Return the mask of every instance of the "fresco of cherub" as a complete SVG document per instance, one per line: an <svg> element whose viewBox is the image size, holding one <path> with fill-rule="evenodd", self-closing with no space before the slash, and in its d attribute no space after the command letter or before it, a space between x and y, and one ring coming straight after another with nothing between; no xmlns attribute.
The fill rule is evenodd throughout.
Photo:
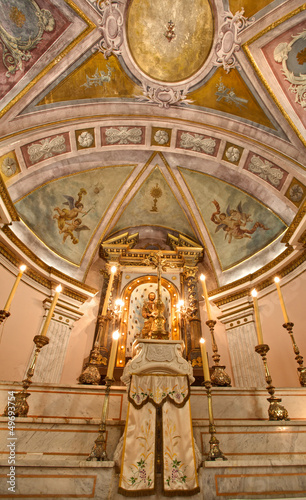
<svg viewBox="0 0 306 500"><path fill-rule="evenodd" d="M56 219L58 224L59 234L63 234L63 243L65 242L68 236L71 238L73 244L77 244L79 241L79 237L80 231L85 230L91 229L86 225L82 225L82 220L78 217L80 213L81 214L85 215L89 212L84 210L84 204L80 201L82 201L83 196L87 194L86 190L83 188L81 188L78 194L78 198L75 200L72 196L64 195L64 197L67 201L63 202L63 205L68 205L70 209L66 208L56 207L53 210L59 212L53 216L53 219ZM78 237L75 237L74 232L76 232Z"/></svg>
<svg viewBox="0 0 306 500"><path fill-rule="evenodd" d="M250 214L244 213L242 208L241 201L238 205L236 209L231 209L229 205L227 208L226 213L221 211L219 203L215 200L213 200L216 210L211 217L211 221L217 225L215 232L218 232L221 228L225 233L225 239L227 239L228 243L231 243L232 238L237 239L250 238L251 240L251 235L258 229L256 228L261 228L265 230L270 230L260 222L255 222L251 229L246 228L247 223L253 222Z"/></svg>

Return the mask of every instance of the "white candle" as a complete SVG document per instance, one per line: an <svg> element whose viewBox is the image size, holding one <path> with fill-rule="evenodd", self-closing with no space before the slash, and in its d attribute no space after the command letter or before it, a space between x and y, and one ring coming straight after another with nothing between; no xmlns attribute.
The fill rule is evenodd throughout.
<svg viewBox="0 0 306 500"><path fill-rule="evenodd" d="M17 276L14 284L11 291L6 303L4 307L4 311L8 312L13 298L15 294L17 287L24 271L26 270L26 266L24 265L23 265L19 267L19 272Z"/></svg>
<svg viewBox="0 0 306 500"><path fill-rule="evenodd" d="M116 266L114 266L111 268L111 272L107 289L103 305L102 314L102 316L105 316L107 311L109 300L110 295L111 293L114 277L115 274L117 270Z"/></svg>
<svg viewBox="0 0 306 500"><path fill-rule="evenodd" d="M210 381L210 375L207 357L207 353L205 344L205 340L204 338L200 338L200 347L201 351L203 368L204 376L204 381Z"/></svg>
<svg viewBox="0 0 306 500"><path fill-rule="evenodd" d="M253 289L251 293L252 294L254 307L255 319L257 333L258 341L259 344L263 344L263 337L260 319L258 304L257 297L257 293L256 289Z"/></svg>
<svg viewBox="0 0 306 500"><path fill-rule="evenodd" d="M286 309L283 298L279 282L280 282L280 278L276 277L274 279L276 286L280 302L282 311L284 317L285 323L288 323L289 321L288 315Z"/></svg>
<svg viewBox="0 0 306 500"><path fill-rule="evenodd" d="M112 338L113 338L112 343L111 350L108 363L107 373L106 377L110 379L114 378L113 377L113 373L115 364L116 354L117 354L118 340L120 335L118 330L117 330L113 333Z"/></svg>
<svg viewBox="0 0 306 500"><path fill-rule="evenodd" d="M205 275L201 274L200 279L202 281L202 285L204 297L206 305L207 310L208 320L211 320L212 318L210 306L208 295L207 288L206 288Z"/></svg>
<svg viewBox="0 0 306 500"><path fill-rule="evenodd" d="M50 308L41 332L40 335L46 335L49 325L51 321L54 310L59 297L59 295L62 290L61 284L56 287L56 291L53 298Z"/></svg>

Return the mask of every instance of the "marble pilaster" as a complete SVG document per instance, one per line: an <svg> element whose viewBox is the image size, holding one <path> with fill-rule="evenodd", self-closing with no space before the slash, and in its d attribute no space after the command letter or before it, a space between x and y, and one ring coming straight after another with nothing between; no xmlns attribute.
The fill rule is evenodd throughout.
<svg viewBox="0 0 306 500"><path fill-rule="evenodd" d="M37 359L33 381L58 384L60 381L71 331L75 321L79 319L83 314L78 311L68 307L59 301L56 307L48 329L47 336L49 339L49 344L42 349ZM50 307L50 299L45 299L43 304L45 310L42 327L44 323ZM24 378L26 378L27 371L33 358L35 348L34 344Z"/></svg>
<svg viewBox="0 0 306 500"><path fill-rule="evenodd" d="M236 308L232 307L230 311L217 318L225 325L233 374L235 387L266 387L263 364L260 357L255 351L255 347L258 343L256 333L256 329L253 314L253 306L246 305L242 308L240 303Z"/></svg>

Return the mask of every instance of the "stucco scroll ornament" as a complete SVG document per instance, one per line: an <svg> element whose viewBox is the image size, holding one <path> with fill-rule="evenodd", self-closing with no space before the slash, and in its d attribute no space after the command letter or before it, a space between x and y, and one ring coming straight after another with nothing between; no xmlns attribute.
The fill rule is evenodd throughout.
<svg viewBox="0 0 306 500"><path fill-rule="evenodd" d="M53 138L47 138L43 139L38 143L31 144L28 148L28 152L31 162L33 163L43 159L51 158L55 154L62 153L66 151L66 145L64 136L57 136Z"/></svg>
<svg viewBox="0 0 306 500"><path fill-rule="evenodd" d="M224 16L223 23L220 28L218 39L215 48L215 52L217 56L215 63L218 66L222 66L227 73L233 68L241 69L241 68L234 53L239 51L241 46L241 41L238 35L248 26L254 22L254 18L250 19L250 20L243 16L244 12L243 7L241 10L236 12L234 15L229 11L224 12Z"/></svg>
<svg viewBox="0 0 306 500"><path fill-rule="evenodd" d="M289 90L294 94L296 94L295 101L305 109L306 107L306 74L305 70L306 60L306 48L304 43L304 47L300 51L299 49L301 41L306 39L306 29L303 32L293 37L290 43L283 42L278 45L277 46L274 51L274 57L275 61L282 64L282 69L286 79L291 84ZM292 70L290 71L288 67L288 63ZM301 73L303 69L305 73Z"/></svg>
<svg viewBox="0 0 306 500"><path fill-rule="evenodd" d="M203 151L208 154L213 154L215 149L216 143L215 139L210 138L206 138L199 134L192 135L184 132L181 136L180 145L181 148L191 149L191 150L200 152Z"/></svg>
<svg viewBox="0 0 306 500"><path fill-rule="evenodd" d="M284 172L277 168L273 166L273 164L266 160L262 160L262 159L254 155L251 160L248 166L248 170L259 176L261 178L269 181L274 187L278 187L284 175Z"/></svg>
<svg viewBox="0 0 306 500"><path fill-rule="evenodd" d="M119 4L123 3L110 0L97 0L97 7L102 15L102 19L100 23L100 30L102 33L103 37L99 43L97 49L103 53L105 58L109 58L112 54L117 55L121 55L121 47L123 40L123 16L118 5Z"/></svg>
<svg viewBox="0 0 306 500"><path fill-rule="evenodd" d="M117 128L112 128L106 129L105 136L106 134L106 143L109 144L131 144L129 143L137 144L141 143L142 137L142 132L141 128L137 128L135 127L131 128L125 127L121 127Z"/></svg>
<svg viewBox="0 0 306 500"><path fill-rule="evenodd" d="M150 101L157 104L162 108L168 108L172 105L179 104L183 103L188 104L192 103L193 101L186 98L188 92L188 88L176 90L170 87L152 87L143 82L143 91L144 97L137 98L138 101Z"/></svg>
<svg viewBox="0 0 306 500"><path fill-rule="evenodd" d="M34 0L24 0L24 7L21 11L17 5L13 6L2 6L2 24L0 24L0 37L3 47L3 62L7 70L6 77L8 78L13 75L18 71L23 70L23 61L29 61L32 56L31 51L36 48L43 36L44 32L50 32L54 30L55 25L55 21L50 11L40 8ZM3 27L7 25L9 32Z"/></svg>

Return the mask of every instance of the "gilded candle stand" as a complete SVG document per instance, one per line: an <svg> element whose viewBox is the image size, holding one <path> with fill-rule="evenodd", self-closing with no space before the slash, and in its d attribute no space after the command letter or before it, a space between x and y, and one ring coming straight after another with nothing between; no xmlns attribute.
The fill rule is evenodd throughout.
<svg viewBox="0 0 306 500"><path fill-rule="evenodd" d="M288 323L283 324L283 326L288 332L291 338L293 346L293 349L296 356L295 357L296 360L299 365L298 369L299 375L299 381L301 386L304 387L306 386L306 367L303 366L303 357L300 353L299 349L295 341L293 333L293 329L294 323L290 322L286 322Z"/></svg>
<svg viewBox="0 0 306 500"><path fill-rule="evenodd" d="M275 388L272 384L272 378L269 372L266 355L271 348L266 344L260 344L255 346L255 350L262 358L264 365L265 373L265 377L267 384L267 390L270 395L267 399L270 404L268 410L269 420L273 421L282 420L290 420L288 416L288 412L283 405L279 405L282 399L275 396Z"/></svg>
<svg viewBox="0 0 306 500"><path fill-rule="evenodd" d="M220 356L218 352L218 347L215 340L214 329L216 322L215 320L207 320L206 323L210 330L211 335L212 339L212 347L213 353L212 357L215 364L211 368L211 381L213 386L224 386L231 387L231 379L225 370L225 366L219 365L220 360Z"/></svg>
<svg viewBox="0 0 306 500"><path fill-rule="evenodd" d="M78 380L81 384L95 385L99 385L101 379L101 375L97 366L101 366L101 351L100 353L101 345L101 339L104 328L108 321L112 318L110 314L100 317L99 322L99 328L97 338L94 344L94 346L90 353L89 363L88 364L79 377ZM105 358L105 364L107 364L107 358Z"/></svg>
<svg viewBox="0 0 306 500"><path fill-rule="evenodd" d="M5 321L5 319L9 317L10 316L10 312L5 310L0 310L0 324Z"/></svg>
<svg viewBox="0 0 306 500"><path fill-rule="evenodd" d="M109 398L111 385L114 380L106 377L105 382L106 387L104 400L103 403L101 421L99 429L99 433L97 438L95 441L90 454L85 461L109 461L106 452L106 420L108 412L109 402Z"/></svg>
<svg viewBox="0 0 306 500"><path fill-rule="evenodd" d="M227 459L222 452L219 447L219 440L215 437L216 429L214 423L212 403L212 398L211 389L212 385L210 381L204 381L204 385L206 389L208 402L209 421L209 425L210 441L209 440L210 446L210 450L206 459L206 461L214 461L219 459L226 460Z"/></svg>
<svg viewBox="0 0 306 500"><path fill-rule="evenodd" d="M26 390L30 387L34 373L39 352L42 348L49 343L49 338L44 335L36 335L33 340L36 346L32 361L29 368L27 372L27 377L22 382L23 389L19 392L14 394L15 398L15 417L27 417L29 408L29 406L26 400L31 394ZM8 404L4 411L3 416L8 416Z"/></svg>

